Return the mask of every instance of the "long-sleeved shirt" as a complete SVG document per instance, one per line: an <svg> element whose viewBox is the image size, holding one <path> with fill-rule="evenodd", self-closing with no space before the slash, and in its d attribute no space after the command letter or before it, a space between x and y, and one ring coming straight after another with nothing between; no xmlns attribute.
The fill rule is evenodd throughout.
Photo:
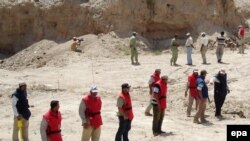
<svg viewBox="0 0 250 141"><path fill-rule="evenodd" d="M19 116L19 115L16 105L18 101L18 98L17 97L13 95L12 98L12 106L14 114L16 117Z"/></svg>
<svg viewBox="0 0 250 141"><path fill-rule="evenodd" d="M89 123L89 121L86 117L85 113L86 109L86 105L84 101L82 99L79 106L79 115L82 121L82 125L85 123Z"/></svg>
<svg viewBox="0 0 250 141"><path fill-rule="evenodd" d="M40 125L40 132L42 141L50 141L50 140L47 136L46 129L47 131L48 124L46 120L44 119L46 118L43 118Z"/></svg>
<svg viewBox="0 0 250 141"><path fill-rule="evenodd" d="M135 36L132 36L130 39L130 47L134 49L136 49L136 40Z"/></svg>

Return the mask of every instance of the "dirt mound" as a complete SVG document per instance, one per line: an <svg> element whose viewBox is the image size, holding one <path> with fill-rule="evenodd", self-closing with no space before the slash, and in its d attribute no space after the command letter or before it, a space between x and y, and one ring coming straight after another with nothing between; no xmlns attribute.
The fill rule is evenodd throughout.
<svg viewBox="0 0 250 141"><path fill-rule="evenodd" d="M99 34L98 36L93 34L84 35L79 37L84 39L80 47L83 51L83 53L78 53L70 51L70 47L72 40L62 43L57 43L53 41L43 40L34 44L29 47L6 59L0 64L0 68L4 69L13 70L21 70L27 68L40 68L45 66L58 67L62 67L66 65L71 64L75 62L84 60L86 58L114 58L119 58L130 54L129 43L129 36L131 33L121 35L114 32L111 32L107 34ZM149 49L150 45L146 39L138 35L138 46L139 52L143 53Z"/></svg>

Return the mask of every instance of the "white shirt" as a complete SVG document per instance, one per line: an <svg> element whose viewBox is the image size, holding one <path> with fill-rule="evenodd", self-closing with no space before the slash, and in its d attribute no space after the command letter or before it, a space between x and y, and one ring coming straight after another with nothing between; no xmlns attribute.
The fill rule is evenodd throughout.
<svg viewBox="0 0 250 141"><path fill-rule="evenodd" d="M191 47L189 46L193 45L193 40L191 36L187 38L185 45L187 47Z"/></svg>
<svg viewBox="0 0 250 141"><path fill-rule="evenodd" d="M201 37L201 42L200 40L201 46L203 44L205 46L209 45L208 44L209 39L208 38L206 35L205 37Z"/></svg>

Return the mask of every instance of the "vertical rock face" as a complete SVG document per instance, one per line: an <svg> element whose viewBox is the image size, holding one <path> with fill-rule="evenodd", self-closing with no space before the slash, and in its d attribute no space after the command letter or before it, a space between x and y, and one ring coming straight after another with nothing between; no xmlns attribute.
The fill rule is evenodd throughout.
<svg viewBox="0 0 250 141"><path fill-rule="evenodd" d="M15 3L8 1L10 3L0 3L0 52L7 53L14 53L33 43L45 38L53 40L60 41L71 38L73 36L81 35L89 33L106 33L110 31L125 32L133 30L138 32L147 38L158 39L163 39L171 37L175 33L184 34L182 33L190 32L197 33L205 29L199 28L202 24L211 26L216 25L225 28L233 28L242 21L249 12L241 11L240 15L237 9L234 0L160 0L38 0L29 2L28 0L23 0L24 2Z"/></svg>

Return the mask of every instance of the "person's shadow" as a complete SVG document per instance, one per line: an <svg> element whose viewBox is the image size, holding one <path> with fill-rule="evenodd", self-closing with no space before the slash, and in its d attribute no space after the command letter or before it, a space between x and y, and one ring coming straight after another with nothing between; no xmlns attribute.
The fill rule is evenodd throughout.
<svg viewBox="0 0 250 141"><path fill-rule="evenodd" d="M163 136L164 137L168 136L177 135L172 132L166 132L161 134L158 136Z"/></svg>
<svg viewBox="0 0 250 141"><path fill-rule="evenodd" d="M205 123L202 123L202 125L206 126L210 126L215 125L211 122L209 121Z"/></svg>

